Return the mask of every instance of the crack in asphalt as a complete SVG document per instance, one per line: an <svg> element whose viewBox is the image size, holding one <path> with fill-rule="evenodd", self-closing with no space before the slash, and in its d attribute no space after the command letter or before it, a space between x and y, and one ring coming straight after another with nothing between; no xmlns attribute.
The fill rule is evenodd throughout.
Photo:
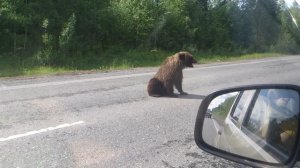
<svg viewBox="0 0 300 168"><path fill-rule="evenodd" d="M53 97L60 98L71 97L71 96L83 94L89 94L93 92L99 92L101 91L105 92L110 91L121 89L122 87L126 87L135 86L133 85L125 85L121 87L114 87L106 88L94 89L85 91L81 91L74 93L64 93L51 96L42 96L34 98L22 99L17 99L8 101L4 101L0 102L0 105L7 105L11 103L18 102L30 101L35 100L42 100L50 98L55 98Z"/></svg>

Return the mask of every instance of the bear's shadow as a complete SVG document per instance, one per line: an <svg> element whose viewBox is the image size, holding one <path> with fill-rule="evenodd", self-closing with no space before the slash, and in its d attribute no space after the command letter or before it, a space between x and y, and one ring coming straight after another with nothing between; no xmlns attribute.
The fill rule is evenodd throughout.
<svg viewBox="0 0 300 168"><path fill-rule="evenodd" d="M177 94L178 97L176 98L185 99L203 99L207 96L202 95L192 94L183 95Z"/></svg>

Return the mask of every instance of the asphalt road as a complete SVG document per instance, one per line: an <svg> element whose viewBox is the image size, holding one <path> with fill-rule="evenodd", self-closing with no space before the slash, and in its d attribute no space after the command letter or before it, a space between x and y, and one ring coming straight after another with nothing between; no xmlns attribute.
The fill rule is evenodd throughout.
<svg viewBox="0 0 300 168"><path fill-rule="evenodd" d="M125 167L157 168L165 167L169 168L190 167L243 167L241 165L218 158L198 149L193 138L195 120L200 103L205 96L211 92L224 88L248 84L279 83L300 84L300 56L288 56L284 57L246 61L199 65L194 68L184 70L183 90L190 94L176 98L157 98L149 97L146 92L147 82L158 68L141 68L125 71L117 71L106 73L99 73L64 75L26 78L4 78L0 80L0 168L48 167L70 168L85 167L89 168L108 167L116 168Z"/></svg>

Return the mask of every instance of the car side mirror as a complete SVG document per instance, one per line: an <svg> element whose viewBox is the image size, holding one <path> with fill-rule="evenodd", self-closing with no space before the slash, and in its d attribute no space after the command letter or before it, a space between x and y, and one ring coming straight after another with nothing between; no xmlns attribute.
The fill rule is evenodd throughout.
<svg viewBox="0 0 300 168"><path fill-rule="evenodd" d="M199 109L196 121L195 130L194 134L196 143L201 149L215 155L250 166L259 167L291 167L299 160L298 155L300 147L299 142L299 97L300 87L295 85L259 85L245 86L217 91L207 96L202 102Z"/></svg>

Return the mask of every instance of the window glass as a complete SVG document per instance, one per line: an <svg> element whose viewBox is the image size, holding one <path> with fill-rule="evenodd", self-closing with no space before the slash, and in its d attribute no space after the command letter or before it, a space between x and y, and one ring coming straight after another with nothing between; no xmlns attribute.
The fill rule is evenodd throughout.
<svg viewBox="0 0 300 168"><path fill-rule="evenodd" d="M253 96L255 92L255 90L250 90L248 91L244 91L241 96L237 104L235 109L234 110L231 114L232 118L237 121L242 122L238 120L242 117L242 113L244 115L246 111L247 110Z"/></svg>
<svg viewBox="0 0 300 168"><path fill-rule="evenodd" d="M246 127L252 132L258 135L260 135L260 131L262 127L262 124L266 114L267 102L266 94L267 90L261 90L256 100L250 116L248 121L247 122Z"/></svg>
<svg viewBox="0 0 300 168"><path fill-rule="evenodd" d="M296 137L297 130L298 126L299 102L299 96L297 92L292 90L280 89L264 89L266 90L261 90L256 100L249 118L245 123L245 127L250 131L265 141L270 147L281 152L288 156L292 150Z"/></svg>

